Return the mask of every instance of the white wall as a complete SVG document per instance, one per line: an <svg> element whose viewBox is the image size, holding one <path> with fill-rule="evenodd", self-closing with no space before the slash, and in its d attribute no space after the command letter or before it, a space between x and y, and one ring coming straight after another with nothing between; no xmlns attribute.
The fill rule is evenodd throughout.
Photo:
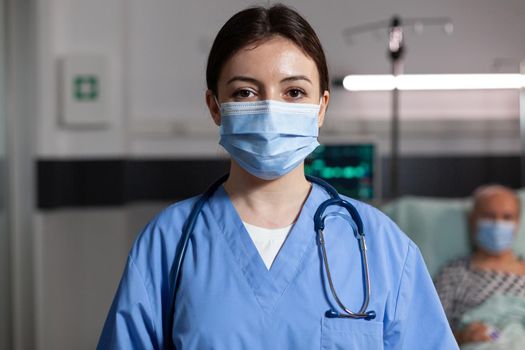
<svg viewBox="0 0 525 350"><path fill-rule="evenodd" d="M125 15L127 0L38 0L38 42L39 108L37 144L37 156L42 157L67 156L71 155L78 156L108 156L123 155L125 147L122 92L124 84L122 70L125 40L124 29ZM109 62L109 100L108 113L110 120L110 127L106 129L92 129L67 128L59 125L57 68L59 58L71 53L76 54L89 53L100 54L106 57Z"/></svg>
<svg viewBox="0 0 525 350"><path fill-rule="evenodd" d="M37 150L38 157L135 156L188 156L217 154L217 132L207 113L204 102L206 56L216 31L231 14L247 5L246 1L234 0L211 2L200 0L185 2L162 0L144 2L135 0L39 0L38 54L40 90ZM516 65L503 67L505 71L517 71L517 61L525 56L525 47L520 44L525 26L516 13L525 13L525 3L519 0L500 2L472 0L435 2L430 0L385 2L377 1L285 1L295 6L312 22L324 44L333 77L340 77L349 73L385 73L390 69L386 56L386 35L382 32L357 38L351 46L345 42L341 31L348 26L389 18L394 12L406 16L451 16L456 28L453 36L446 36L438 28L427 28L420 37L407 30L406 73L457 72L490 72L495 70L495 59L505 57L515 61ZM110 62L109 85L110 93L109 106L110 126L104 129L90 128L86 129L62 127L58 124L57 59L65 54L92 53L104 55ZM505 124L514 126L518 116L518 97L515 91L482 92L415 92L402 94L401 119L425 121L420 128L436 131L431 137L439 141L447 129L447 124L455 121L500 120ZM334 87L328 117L338 122L338 133L355 137L364 131L354 127L358 123L374 134L375 119L389 119L389 95L385 93L350 93ZM402 148L407 152L420 149L415 128L415 141L410 134L404 135L410 146ZM481 140L494 137L489 130L481 130L475 137ZM464 150L460 141L451 152ZM491 149L479 148L480 154ZM517 147L506 151L518 152ZM440 151L439 147L428 151Z"/></svg>

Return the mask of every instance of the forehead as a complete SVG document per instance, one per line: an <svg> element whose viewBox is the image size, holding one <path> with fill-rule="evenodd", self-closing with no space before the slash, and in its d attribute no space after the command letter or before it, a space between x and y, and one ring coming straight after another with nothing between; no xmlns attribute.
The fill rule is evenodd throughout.
<svg viewBox="0 0 525 350"><path fill-rule="evenodd" d="M249 45L238 50L225 64L219 77L219 83L223 82L233 76L242 75L253 77L259 80L264 80L281 79L286 76L301 75L308 76L314 83L319 84L319 73L314 60L303 52L298 46L288 39L279 36L275 36L266 40Z"/></svg>
<svg viewBox="0 0 525 350"><path fill-rule="evenodd" d="M504 191L497 191L486 195L482 196L477 200L476 207L481 210L486 210L503 211L507 210L517 211L519 207L518 198L511 193Z"/></svg>

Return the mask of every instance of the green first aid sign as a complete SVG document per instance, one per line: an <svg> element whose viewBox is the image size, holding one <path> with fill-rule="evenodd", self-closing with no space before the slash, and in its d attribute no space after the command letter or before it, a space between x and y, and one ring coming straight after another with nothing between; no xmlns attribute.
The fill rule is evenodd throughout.
<svg viewBox="0 0 525 350"><path fill-rule="evenodd" d="M73 80L73 96L75 100L80 101L86 102L93 101L97 99L99 95L100 86L99 79L94 75L76 75Z"/></svg>
<svg viewBox="0 0 525 350"><path fill-rule="evenodd" d="M110 124L109 111L109 100L110 100L108 84L108 59L104 55L86 54L67 54L59 58L59 62L58 66L60 70L59 75L60 80L59 84L61 99L61 109L58 114L60 119L59 122L63 127L81 127L85 126L92 127L106 127Z"/></svg>

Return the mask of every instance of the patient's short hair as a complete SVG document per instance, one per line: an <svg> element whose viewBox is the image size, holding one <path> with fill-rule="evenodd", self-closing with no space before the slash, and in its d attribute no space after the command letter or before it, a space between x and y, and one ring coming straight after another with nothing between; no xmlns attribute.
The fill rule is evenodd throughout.
<svg viewBox="0 0 525 350"><path fill-rule="evenodd" d="M521 205L521 201L519 197L514 190L506 186L498 184L486 184L488 185L483 185L475 189L472 196L473 201L472 210L476 210L481 202L486 198L496 193L506 193L510 195L515 199L518 206L518 213L520 213Z"/></svg>

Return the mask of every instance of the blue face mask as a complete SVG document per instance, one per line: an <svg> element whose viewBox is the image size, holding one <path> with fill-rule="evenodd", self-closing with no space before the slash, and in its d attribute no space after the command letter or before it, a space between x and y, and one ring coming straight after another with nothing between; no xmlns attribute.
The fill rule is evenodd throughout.
<svg viewBox="0 0 525 350"><path fill-rule="evenodd" d="M297 167L319 144L317 140L318 132L318 115L321 105L298 103L291 103L269 100L250 102L231 102L223 103L220 107L221 118L220 135L220 143L241 167L256 177L267 180L275 179L288 173Z"/></svg>
<svg viewBox="0 0 525 350"><path fill-rule="evenodd" d="M477 231L475 237L476 242L479 247L490 253L498 253L511 248L513 242L516 226L514 222L510 221L498 221L481 219L477 222Z"/></svg>

